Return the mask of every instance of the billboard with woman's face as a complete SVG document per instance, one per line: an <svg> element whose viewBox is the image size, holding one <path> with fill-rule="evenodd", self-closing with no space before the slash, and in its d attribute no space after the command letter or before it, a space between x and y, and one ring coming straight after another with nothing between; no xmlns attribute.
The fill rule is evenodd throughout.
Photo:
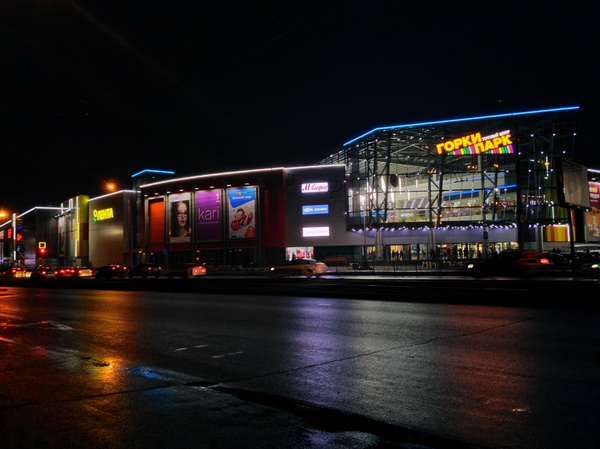
<svg viewBox="0 0 600 449"><path fill-rule="evenodd" d="M256 238L255 220L256 214L256 188L234 188L227 190L228 218L228 233L229 239L251 239Z"/></svg>
<svg viewBox="0 0 600 449"><path fill-rule="evenodd" d="M221 221L221 202L222 190L218 190L202 191L196 192L196 238L198 241L221 240L222 233L221 230L222 226Z"/></svg>
<svg viewBox="0 0 600 449"><path fill-rule="evenodd" d="M185 243L191 241L190 212L190 194L188 193L169 195L170 213L170 223L169 234L171 243Z"/></svg>

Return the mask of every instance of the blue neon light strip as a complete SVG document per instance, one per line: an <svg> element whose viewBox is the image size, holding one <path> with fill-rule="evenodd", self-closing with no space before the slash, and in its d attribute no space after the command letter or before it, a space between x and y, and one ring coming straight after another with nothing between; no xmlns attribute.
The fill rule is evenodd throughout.
<svg viewBox="0 0 600 449"><path fill-rule="evenodd" d="M445 198L453 197L462 195L475 194L479 194L480 190L481 189L471 189L473 190L469 190L457 191L448 193L444 193L443 196ZM506 190L516 188L516 184L511 184L513 185L506 185L500 186L499 185L498 190ZM485 191L487 191L491 190L491 188L486 188Z"/></svg>
<svg viewBox="0 0 600 449"><path fill-rule="evenodd" d="M391 126L374 128L374 129L363 134L343 144L344 147L363 138L368 135L378 131L382 131L396 129L442 124L487 119L535 114L541 113L558 112L579 109L579 106L570 106L572 107L567 107L543 110L539 110L495 115L482 116L467 118L455 119L438 121L426 122L412 124Z"/></svg>
<svg viewBox="0 0 600 449"><path fill-rule="evenodd" d="M167 174L171 175L175 173L174 171L161 170L149 169L145 169L143 170L131 175L132 178L140 175L144 173L154 173Z"/></svg>

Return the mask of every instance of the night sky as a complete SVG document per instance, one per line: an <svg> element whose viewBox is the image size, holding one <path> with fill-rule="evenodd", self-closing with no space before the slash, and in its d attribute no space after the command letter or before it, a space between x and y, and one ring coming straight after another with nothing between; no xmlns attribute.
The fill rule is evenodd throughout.
<svg viewBox="0 0 600 449"><path fill-rule="evenodd" d="M370 0L226 1L133 1L3 0L0 5L1 141L2 150L0 208L19 213L35 206L54 206L78 194L100 195L107 180L117 183L120 188L131 188L131 175L145 168L172 170L180 176L253 168L310 165L337 150L347 141L376 127L568 106L580 106L576 162L600 170L600 158L595 144L600 109L598 103L600 1L386 1Z"/></svg>

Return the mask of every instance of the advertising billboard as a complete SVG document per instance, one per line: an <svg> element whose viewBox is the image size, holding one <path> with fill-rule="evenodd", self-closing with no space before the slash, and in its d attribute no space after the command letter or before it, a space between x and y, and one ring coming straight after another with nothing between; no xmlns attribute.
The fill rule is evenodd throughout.
<svg viewBox="0 0 600 449"><path fill-rule="evenodd" d="M228 235L229 239L252 239L256 237L256 188L233 188L227 190L228 218Z"/></svg>
<svg viewBox="0 0 600 449"><path fill-rule="evenodd" d="M222 204L221 206L222 190L218 190L200 191L196 192L196 237L198 241L221 240L222 232L221 212Z"/></svg>
<svg viewBox="0 0 600 449"><path fill-rule="evenodd" d="M170 243L186 243L191 241L190 212L190 193L182 193L180 194L174 194L169 196L170 214L170 226L169 231Z"/></svg>
<svg viewBox="0 0 600 449"><path fill-rule="evenodd" d="M590 182L589 187L591 211L587 212L588 241L592 242L600 242L600 183Z"/></svg>
<svg viewBox="0 0 600 449"><path fill-rule="evenodd" d="M556 167L558 179L558 200L560 206L585 209L590 209L590 195L587 172L587 168L572 161L560 157L556 159Z"/></svg>

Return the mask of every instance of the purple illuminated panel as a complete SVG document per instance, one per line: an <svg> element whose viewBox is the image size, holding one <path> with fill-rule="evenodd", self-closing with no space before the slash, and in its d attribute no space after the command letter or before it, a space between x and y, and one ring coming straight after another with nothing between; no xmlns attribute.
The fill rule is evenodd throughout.
<svg viewBox="0 0 600 449"><path fill-rule="evenodd" d="M222 227L221 222L221 202L222 190L211 190L209 191L202 191L196 192L196 199L197 211L196 232L197 240L220 240Z"/></svg>

